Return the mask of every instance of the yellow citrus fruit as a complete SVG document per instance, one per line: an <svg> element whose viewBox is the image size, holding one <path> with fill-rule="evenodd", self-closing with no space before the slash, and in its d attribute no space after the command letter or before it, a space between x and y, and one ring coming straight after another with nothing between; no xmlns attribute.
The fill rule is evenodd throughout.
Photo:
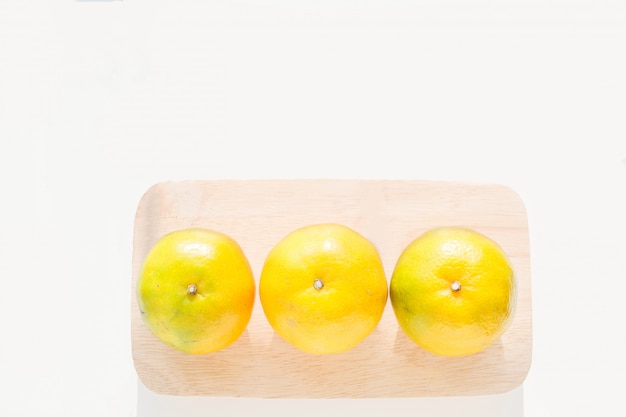
<svg viewBox="0 0 626 417"><path fill-rule="evenodd" d="M470 229L458 227L440 227L428 231L409 244L398 258L390 283L390 298L395 315L400 326L410 339L426 350L442 356L464 356L480 352L494 343L506 330L511 322L516 300L516 287L513 269L506 255L497 243L486 236Z"/></svg>
<svg viewBox="0 0 626 417"><path fill-rule="evenodd" d="M382 316L388 296L388 287L381 259L375 246L359 233L343 225L330 223L310 225L293 231L273 247L266 258L260 278L259 287L260 300L267 319L277 334L297 348L310 354L332 354L347 351L362 342L377 326Z"/></svg>
<svg viewBox="0 0 626 417"><path fill-rule="evenodd" d="M255 283L250 265L241 248L233 239L221 233L204 229L195 228L175 231L164 236L151 248L144 261L137 283L137 298L143 321L156 337L165 343L186 353L197 354L211 353L226 348L240 337L250 320L255 298Z"/></svg>

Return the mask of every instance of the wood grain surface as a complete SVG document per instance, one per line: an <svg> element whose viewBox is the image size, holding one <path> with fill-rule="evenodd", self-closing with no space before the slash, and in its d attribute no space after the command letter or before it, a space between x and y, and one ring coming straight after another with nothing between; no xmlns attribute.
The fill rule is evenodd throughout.
<svg viewBox="0 0 626 417"><path fill-rule="evenodd" d="M145 193L138 205L135 221L131 289L131 320L132 354L138 376L148 388L159 394L228 397L285 398L373 398L480 395L502 393L517 387L525 379L531 363L532 339L529 237L525 207L515 192L503 185L474 183L400 180L200 180L158 183ZM239 340L224 350L206 355L189 355L170 348L154 337L142 322L136 300L135 286L142 262L152 245L167 232L189 227L204 227L226 233L239 242L251 263L257 284L265 257L271 248L289 232L299 227L322 222L341 223L358 231L378 247L389 282L396 261L405 246L429 228L446 225L467 226L485 234L500 244L512 262L517 278L518 301L512 326L494 345L479 354L457 358L438 357L421 349L407 338L398 326L389 301L377 329L357 347L343 354L320 356L300 352L277 336L265 319L258 296L249 325Z"/></svg>

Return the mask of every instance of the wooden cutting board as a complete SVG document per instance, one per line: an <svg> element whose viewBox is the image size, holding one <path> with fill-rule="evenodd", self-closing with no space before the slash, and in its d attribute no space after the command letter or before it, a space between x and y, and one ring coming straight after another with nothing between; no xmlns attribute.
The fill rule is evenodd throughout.
<svg viewBox="0 0 626 417"><path fill-rule="evenodd" d="M286 398L369 398L480 395L502 393L517 387L525 379L531 363L532 343L529 238L525 207L514 191L501 185L452 182L376 180L218 180L167 182L157 184L148 190L139 203L135 218L132 276L131 318L132 352L136 370L144 385L158 394L231 397ZM342 354L323 356L310 355L297 350L277 336L265 319L258 297L247 330L234 344L222 351L206 355L190 355L174 350L156 339L142 322L136 300L136 281L143 260L152 245L167 232L189 227L204 227L226 233L239 242L251 263L257 284L265 257L271 248L289 232L299 227L322 222L341 223L354 229L373 242L379 249L389 282L397 257L407 244L429 228L445 225L467 226L485 234L500 244L511 260L517 277L518 302L512 326L494 345L479 354L457 358L438 357L421 349L407 338L398 326L389 301L378 328L357 347Z"/></svg>

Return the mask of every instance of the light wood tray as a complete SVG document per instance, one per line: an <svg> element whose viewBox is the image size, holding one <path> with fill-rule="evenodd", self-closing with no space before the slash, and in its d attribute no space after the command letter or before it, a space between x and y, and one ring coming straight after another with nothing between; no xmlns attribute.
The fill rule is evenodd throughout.
<svg viewBox="0 0 626 417"><path fill-rule="evenodd" d="M139 203L135 218L131 308L132 353L137 374L148 388L159 394L232 397L289 398L365 398L484 395L506 392L518 386L525 379L531 363L532 343L529 238L525 208L519 197L510 189L500 185L450 182L370 180L221 180L217 181L187 181L159 183L148 190ZM389 301L378 328L357 347L343 354L319 356L302 353L277 336L265 319L258 296L249 325L239 340L224 350L206 355L190 355L174 350L156 339L142 322L136 302L135 285L143 259L153 244L167 232L189 227L205 227L226 233L240 243L250 262L257 282L267 253L284 236L298 227L321 222L341 223L354 229L373 242L379 250L389 282L397 257L407 244L429 228L444 225L467 226L487 235L500 244L511 260L517 277L518 301L513 323L506 333L487 350L472 356L456 358L439 357L421 349L407 338L398 326Z"/></svg>

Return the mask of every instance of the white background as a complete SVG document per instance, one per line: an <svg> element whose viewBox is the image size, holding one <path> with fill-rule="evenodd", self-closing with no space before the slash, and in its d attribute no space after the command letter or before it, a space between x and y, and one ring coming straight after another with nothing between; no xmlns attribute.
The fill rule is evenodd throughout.
<svg viewBox="0 0 626 417"><path fill-rule="evenodd" d="M626 2L614 0L472 0L408 1L289 0L124 1L2 1L0 12L0 416L116 416L155 415L167 409L176 415L219 415L248 408L251 414L312 412L329 415L398 415L400 411L419 416L443 406L450 415L467 415L472 405L462 398L420 401L271 402L221 399L185 400L153 397L138 383L131 356L129 316L133 217L139 198L153 183L173 179L266 178L343 178L465 180L502 183L517 191L526 204L530 226L534 332L532 366L524 385L514 392L518 416L623 416L626 366L624 333L626 252ZM495 415L512 415L497 404L511 397L483 400Z"/></svg>

